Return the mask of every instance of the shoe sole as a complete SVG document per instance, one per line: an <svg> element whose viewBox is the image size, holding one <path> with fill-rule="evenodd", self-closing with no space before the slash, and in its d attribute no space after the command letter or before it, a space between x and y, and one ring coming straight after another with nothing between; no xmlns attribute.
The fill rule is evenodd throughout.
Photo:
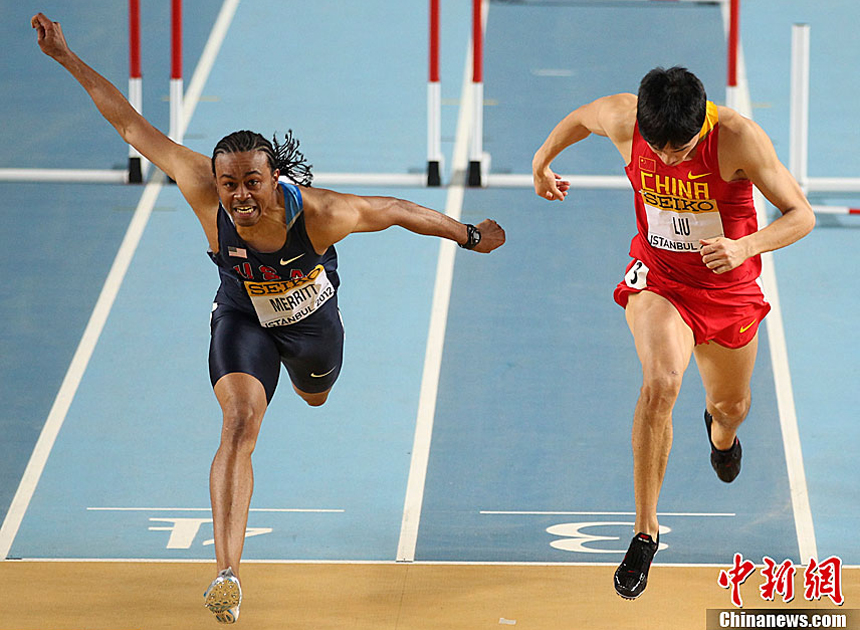
<svg viewBox="0 0 860 630"><path fill-rule="evenodd" d="M240 604L241 594L238 585L231 580L224 580L211 588L206 597L204 606L217 615L226 612Z"/></svg>
<svg viewBox="0 0 860 630"><path fill-rule="evenodd" d="M633 601L639 598L644 592L634 596L630 596L624 595L620 593L616 590L616 595L617 595L622 599L626 601Z"/></svg>
<svg viewBox="0 0 860 630"><path fill-rule="evenodd" d="M215 619L220 623L227 624L231 624L237 622L237 614L229 609L224 611L215 613Z"/></svg>

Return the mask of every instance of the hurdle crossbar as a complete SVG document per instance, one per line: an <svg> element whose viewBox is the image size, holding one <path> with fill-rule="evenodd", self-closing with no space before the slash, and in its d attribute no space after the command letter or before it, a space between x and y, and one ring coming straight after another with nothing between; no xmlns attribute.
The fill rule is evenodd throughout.
<svg viewBox="0 0 860 630"><path fill-rule="evenodd" d="M817 214L853 215L857 215L860 216L860 208L854 208L846 206L813 205L812 206L813 211Z"/></svg>
<svg viewBox="0 0 860 630"><path fill-rule="evenodd" d="M0 181L31 182L101 183L129 183L129 171L120 169L56 169L34 168L0 168Z"/></svg>

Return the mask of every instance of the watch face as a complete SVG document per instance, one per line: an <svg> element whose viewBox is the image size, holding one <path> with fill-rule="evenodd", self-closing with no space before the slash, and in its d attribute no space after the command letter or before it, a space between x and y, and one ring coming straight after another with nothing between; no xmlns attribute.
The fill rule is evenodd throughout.
<svg viewBox="0 0 860 630"><path fill-rule="evenodd" d="M481 239L481 235L479 230L475 226L470 224L466 224L467 228L467 242L459 246L465 249L473 249L479 243Z"/></svg>
<svg viewBox="0 0 860 630"><path fill-rule="evenodd" d="M473 249L480 241L481 236L479 230L473 226L469 226L469 249Z"/></svg>

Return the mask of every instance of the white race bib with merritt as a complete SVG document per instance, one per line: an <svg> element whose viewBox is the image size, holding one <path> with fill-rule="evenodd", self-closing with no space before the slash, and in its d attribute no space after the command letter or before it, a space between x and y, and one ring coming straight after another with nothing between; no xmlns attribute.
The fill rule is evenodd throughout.
<svg viewBox="0 0 860 630"><path fill-rule="evenodd" d="M318 264L308 275L294 280L285 280L266 282L245 282L245 286L262 326L266 327L285 326L301 321L314 312L336 293L323 266Z"/></svg>

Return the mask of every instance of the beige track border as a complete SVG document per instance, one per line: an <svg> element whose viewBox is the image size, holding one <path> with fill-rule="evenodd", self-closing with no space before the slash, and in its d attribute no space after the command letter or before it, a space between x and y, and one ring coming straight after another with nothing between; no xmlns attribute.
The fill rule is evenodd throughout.
<svg viewBox="0 0 860 630"><path fill-rule="evenodd" d="M621 600L612 587L613 566L406 564L247 563L241 569L244 599L237 628L260 630L472 630L512 628L516 630L634 630L661 629L705 630L707 609L732 609L729 592L717 586L719 567L653 566L647 590L636 602ZM221 627L202 606L202 595L214 572L214 564L200 563L8 561L0 564L0 582L3 586L4 604L0 630L191 630ZM819 608L843 614L860 602L860 567L843 568L842 581L846 604L837 609L828 599L810 603L803 599L802 569L795 578L796 599L791 604L764 602L759 595L760 571L752 575L742 587L745 608L773 608L782 611L800 608Z"/></svg>

